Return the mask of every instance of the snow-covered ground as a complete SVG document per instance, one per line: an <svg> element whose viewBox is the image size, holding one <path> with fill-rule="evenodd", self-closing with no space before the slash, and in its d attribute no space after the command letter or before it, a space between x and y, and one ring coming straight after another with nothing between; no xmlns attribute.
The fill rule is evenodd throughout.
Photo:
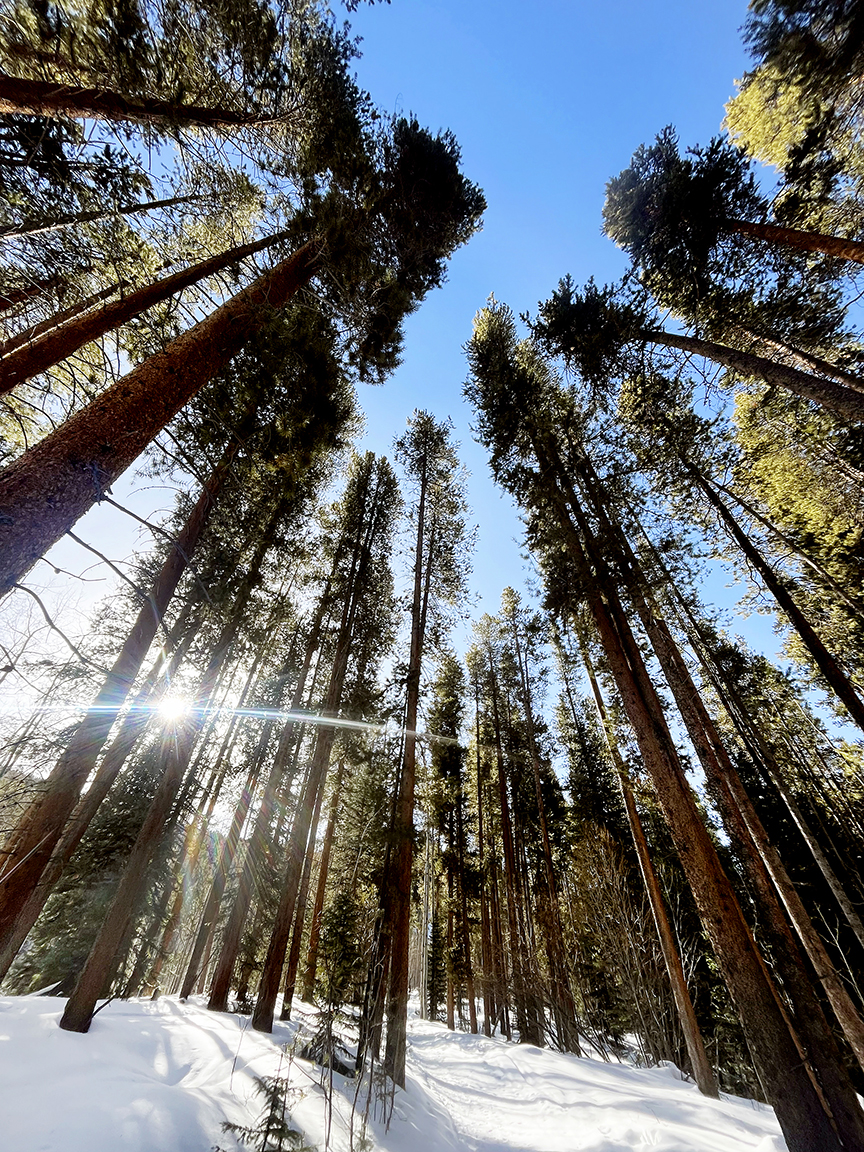
<svg viewBox="0 0 864 1152"><path fill-rule="evenodd" d="M309 1143L324 1149L326 1097L319 1083L321 1069L284 1053L296 1034L296 1025L277 1026L271 1039L247 1028L243 1016L211 1014L198 1002L182 1005L176 1000L114 1002L97 1015L88 1035L69 1034L56 1027L64 1002L46 997L0 998L0 1151L5 1152L209 1152L217 1145L228 1152L244 1147L220 1130L222 1121L254 1124L264 1104L255 1091L254 1076L288 1075L304 1096L291 1112ZM780 1152L786 1147L771 1109L738 1098L708 1101L671 1066L642 1070L448 1031L443 1025L410 1019L407 1092L397 1091L388 1131L379 1110L368 1131L373 1152ZM353 1082L334 1075L330 1147L336 1152L348 1150Z"/></svg>

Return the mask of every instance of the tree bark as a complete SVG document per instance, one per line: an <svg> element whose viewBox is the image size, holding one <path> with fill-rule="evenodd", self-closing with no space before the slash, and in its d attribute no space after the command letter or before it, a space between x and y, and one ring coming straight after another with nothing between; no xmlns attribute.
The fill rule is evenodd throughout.
<svg viewBox="0 0 864 1152"><path fill-rule="evenodd" d="M800 637L827 683L845 707L854 723L864 731L864 702L833 656L828 652L818 635L794 601L788 590L770 565L740 527L713 487L701 473L694 473L694 480L718 514L723 525L741 549L749 563L754 567Z"/></svg>
<svg viewBox="0 0 864 1152"><path fill-rule="evenodd" d="M0 359L0 395L8 393L18 385L69 357L81 348L186 288L256 253L267 249L285 238L285 233L279 233L212 256L188 268L138 289L119 299L68 321L10 351Z"/></svg>
<svg viewBox="0 0 864 1152"><path fill-rule="evenodd" d="M313 276L319 256L319 243L312 241L172 342L165 351L149 358L0 473L0 594L10 589L55 542L89 509L141 453L150 441L209 380L238 352L264 320L270 309L280 308Z"/></svg>
<svg viewBox="0 0 864 1152"><path fill-rule="evenodd" d="M275 122L274 118L259 117L227 108L180 104L149 97L126 97L119 93L101 88L86 88L0 75L0 115L18 114L54 118L84 119L134 123L169 129L179 126L207 127L222 130Z"/></svg>
<svg viewBox="0 0 864 1152"><path fill-rule="evenodd" d="M280 1020L285 1021L290 1020L293 997L295 988L306 915L309 889L316 848L316 831L318 826L324 791L323 786L319 791L312 816L300 885L295 907L293 932L289 951Z"/></svg>
<svg viewBox="0 0 864 1152"><path fill-rule="evenodd" d="M169 603L209 521L240 442L234 438L205 485L195 505L171 549L109 673L86 716L82 720L45 784L46 793L34 802L3 849L0 882L0 949L15 931L15 921L35 889L115 721L127 699ZM87 804L88 816L76 833L79 841L97 807L123 761L100 773L99 786ZM71 842L68 859L77 844ZM44 892L43 903L50 891L49 885Z"/></svg>
<svg viewBox="0 0 864 1152"><path fill-rule="evenodd" d="M431 576L431 563L423 570L429 461L424 455L420 481L413 581L412 622L406 685L405 731L401 769L394 812L394 846L391 860L389 901L390 917L390 966L387 1002L387 1032L384 1062L385 1071L399 1087L405 1087L405 1063L407 1039L408 968L410 929L416 759L416 731L424 635L423 609Z"/></svg>
<svg viewBox="0 0 864 1152"><path fill-rule="evenodd" d="M803 1063L774 988L744 920L743 914L694 801L665 719L661 705L614 589L601 586L592 570L571 515L581 510L560 461L532 429L535 453L544 478L544 489L583 587L624 707L665 815L705 929L738 1012L766 1095L775 1111L791 1152L838 1152L842 1145Z"/></svg>
<svg viewBox="0 0 864 1152"><path fill-rule="evenodd" d="M109 746L92 782L76 806L39 880L15 920L0 949L0 981L4 978L88 828L102 802L108 794L130 752L147 726L154 689L164 664L161 654L147 677L113 741ZM194 628L174 650L165 679L168 683L195 635ZM171 647L175 632L174 628L166 648ZM180 635L182 629L176 629L176 635Z"/></svg>
<svg viewBox="0 0 864 1152"><path fill-rule="evenodd" d="M736 234L748 236L767 241L772 244L780 244L806 251L814 252L858 263L864 263L864 243L849 239L775 225L768 223L746 221L738 219L731 219L725 222L725 230Z"/></svg>
<svg viewBox="0 0 864 1152"><path fill-rule="evenodd" d="M640 335L647 342L705 357L746 377L757 377L769 385L778 387L819 404L847 420L857 423L864 421L864 393L843 385L833 380L823 378L760 356L694 337L673 334L663 331L644 330Z"/></svg>
<svg viewBox="0 0 864 1152"><path fill-rule="evenodd" d="M317 958L329 865L334 838L336 822L345 770L344 761L339 767L334 786L327 826L323 843L310 930L309 945L302 992L304 1001L311 1002L313 998L317 971Z"/></svg>
<svg viewBox="0 0 864 1152"><path fill-rule="evenodd" d="M217 681L242 620L250 595L285 509L281 499L273 509L258 539L255 552L235 596L228 619L223 624L207 666L200 680L191 716L169 748L165 771L126 864L116 895L101 927L60 1023L60 1027L70 1031L85 1032L89 1030L96 1002L110 980L116 955L130 925L146 881L147 870L189 764L194 743L203 723L203 716L215 690Z"/></svg>
<svg viewBox="0 0 864 1152"><path fill-rule="evenodd" d="M687 985L683 966L647 842L628 777L627 770L621 757L590 658L586 648L582 645L582 655L598 714L622 793L635 849L652 912L695 1080L701 1094L714 1098L720 1096L717 1081L706 1053L703 1040Z"/></svg>
<svg viewBox="0 0 864 1152"><path fill-rule="evenodd" d="M235 896L224 931L219 955L211 985L208 1007L210 1011L227 1011L232 976L240 947L243 928L255 888L255 877L262 872L267 851L267 841L276 805L276 798L281 786L294 742L298 722L290 718L283 727L250 837ZM311 663L319 642L321 628L328 605L329 585L320 599L307 641L303 660L291 700L290 711L295 712L302 704Z"/></svg>
<svg viewBox="0 0 864 1152"><path fill-rule="evenodd" d="M203 199L202 195L187 195L136 204L119 206L93 211L58 217L52 220L26 221L19 225L12 225L0 229L0 239L39 235L58 230L72 225L96 222L115 216L132 215L176 206Z"/></svg>

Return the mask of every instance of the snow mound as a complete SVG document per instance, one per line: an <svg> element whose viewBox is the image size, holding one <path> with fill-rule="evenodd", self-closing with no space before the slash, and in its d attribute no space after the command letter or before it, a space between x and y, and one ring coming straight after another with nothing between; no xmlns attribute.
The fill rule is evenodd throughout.
<svg viewBox="0 0 864 1152"><path fill-rule="evenodd" d="M255 1076L288 1075L305 1096L291 1113L309 1142L324 1149L327 1106L318 1068L284 1053L296 1034L297 1024L277 1025L271 1038L252 1031L245 1016L209 1013L199 1001L181 1004L174 998L113 1002L96 1016L88 1035L68 1034L57 1027L64 1002L44 997L0 997L0 1144L3 1152L208 1152L216 1146L231 1152L242 1146L220 1129L223 1121L254 1124L264 1104L256 1093ZM368 1132L375 1152L755 1152L786 1152L772 1109L741 1099L707 1100L670 1065L641 1070L450 1031L442 1025L409 1018L407 1091L396 1093L389 1131L378 1113ZM347 1152L354 1084L334 1074L329 1146L336 1152Z"/></svg>

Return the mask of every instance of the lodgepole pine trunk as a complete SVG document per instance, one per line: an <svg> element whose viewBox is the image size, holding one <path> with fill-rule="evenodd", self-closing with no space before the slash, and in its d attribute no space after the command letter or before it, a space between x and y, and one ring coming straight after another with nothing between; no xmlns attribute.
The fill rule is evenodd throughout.
<svg viewBox="0 0 864 1152"><path fill-rule="evenodd" d="M275 118L255 116L228 108L181 104L149 97L128 97L105 88L89 88L0 75L0 114L108 121L120 123L136 123L171 130L179 125L212 128L223 131L241 127L287 120L287 116Z"/></svg>
<svg viewBox="0 0 864 1152"><path fill-rule="evenodd" d="M519 886L501 735L501 722L499 712L497 683L494 670L490 668L494 734L497 766L498 794L501 817L501 827L512 976L514 1001L516 1010L516 1025L521 1042L530 1043L542 1046L542 1037L535 1025L528 1001L522 956L521 934L519 928L518 894Z"/></svg>
<svg viewBox="0 0 864 1152"><path fill-rule="evenodd" d="M243 827L247 818L261 765L261 758L256 756L247 776L244 786L234 812L230 829L217 857L214 875L179 995L181 1000L187 999L206 967L202 962L205 946L210 939L212 930L216 923L229 872L236 855Z"/></svg>
<svg viewBox="0 0 864 1152"><path fill-rule="evenodd" d="M66 283L66 279L63 275L59 274L48 278L36 281L32 284L6 290L0 290L0 312L9 310L18 304L49 292L52 288L61 286Z"/></svg>
<svg viewBox="0 0 864 1152"><path fill-rule="evenodd" d="M199 683L191 716L169 749L164 773L124 869L116 895L107 913L60 1023L60 1027L68 1031L87 1032L89 1028L97 1000L110 981L118 951L133 919L146 879L147 870L170 814L191 758L194 742L203 725L205 713L248 604L248 600L285 510L281 499L273 509L266 525L261 532L244 577L235 595L230 614L223 624L207 666Z"/></svg>
<svg viewBox="0 0 864 1152"><path fill-rule="evenodd" d="M819 404L847 420L857 423L864 421L864 393L833 380L818 376L764 357L694 337L673 334L665 331L644 330L640 335L645 341L707 358L744 376L759 378L769 385L778 387Z"/></svg>
<svg viewBox="0 0 864 1152"><path fill-rule="evenodd" d="M48 220L28 220L19 225L13 225L0 229L0 239L40 235L78 224L96 222L116 216L132 215L176 206L203 199L203 195L187 195L153 201L114 207L93 211L58 217Z"/></svg>
<svg viewBox="0 0 864 1152"><path fill-rule="evenodd" d="M87 511L143 451L151 440L208 381L239 351L271 310L282 307L313 276L319 255L319 243L312 241L169 344L165 351L147 359L0 473L0 594L8 590Z"/></svg>
<svg viewBox="0 0 864 1152"><path fill-rule="evenodd" d="M739 525L713 487L701 473L696 473L693 478L719 516L723 525L758 573L799 636L825 680L847 710L854 723L864 731L864 702L831 653L828 652L817 633L795 602L785 585Z"/></svg>
<svg viewBox="0 0 864 1152"><path fill-rule="evenodd" d="M107 286L45 319L20 331L0 344L0 373L2 373L3 360L16 350L31 343L37 338L87 311L95 305L107 299L127 285L127 281L120 281Z"/></svg>
<svg viewBox="0 0 864 1152"><path fill-rule="evenodd" d="M486 888L487 861L484 832L484 814L482 794L482 784L480 730L479 680L475 685L475 741L477 796L477 839L479 854L479 895L481 919L481 953L483 1006L484 1012L483 1029L485 1036L491 1036L494 1011L494 1001L492 985L492 947L489 910Z"/></svg>
<svg viewBox="0 0 864 1152"><path fill-rule="evenodd" d="M778 244L796 248L858 263L864 263L864 242L761 222L754 222L737 219L730 219L725 222L725 230L737 234L757 238L772 244Z"/></svg>
<svg viewBox="0 0 864 1152"><path fill-rule="evenodd" d="M14 347L7 350L0 360L0 395L7 393L20 384L69 357L85 345L112 331L156 304L247 257L272 246L285 238L285 233L279 233L210 257L188 268L135 290L115 301L71 318L28 340L14 338Z"/></svg>
<svg viewBox="0 0 864 1152"><path fill-rule="evenodd" d="M576 1011L567 970L557 882L543 797L532 700L526 660L523 655L519 638L517 620L513 617L511 629L517 661L520 690L526 723L536 800L540 824L548 907L546 921L547 949L558 1040L562 1050L581 1055L576 1024Z"/></svg>
<svg viewBox="0 0 864 1152"><path fill-rule="evenodd" d="M318 730L308 779L300 797L287 849L287 863L281 888L281 896L271 934L251 1024L257 1031L272 1032L276 1003L300 884L302 867L314 812L325 784L336 729L329 725ZM371 539L375 518L373 513L365 530L355 538L350 570L323 712L325 716L336 718L340 710L345 679L359 605L364 591Z"/></svg>
<svg viewBox="0 0 864 1152"><path fill-rule="evenodd" d="M628 777L627 770L620 753L589 654L580 639L581 652L597 711L623 796L631 832L652 912L695 1080L701 1093L717 1099L719 1091L716 1079L706 1053L703 1040L687 985L683 966L642 825Z"/></svg>
<svg viewBox="0 0 864 1152"><path fill-rule="evenodd" d="M582 510L555 449L534 435L533 447L545 481L545 490L583 587L614 680L668 824L704 926L739 1015L766 1097L775 1110L790 1152L839 1152L842 1144L807 1071L779 1001L690 790L659 700L614 589L602 586L591 567L571 515Z"/></svg>
<svg viewBox="0 0 864 1152"><path fill-rule="evenodd" d="M227 1011L232 976L241 944L243 929L255 888L255 877L261 873L267 853L267 840L276 805L276 800L292 750L297 726L296 721L289 719L283 727L250 837L235 896L224 931L219 955L211 984L208 1009L212 1011ZM318 647L321 629L329 604L330 581L321 597L312 623L296 685L291 700L290 711L294 712L301 706L313 657Z"/></svg>
<svg viewBox="0 0 864 1152"><path fill-rule="evenodd" d="M208 523L241 440L234 438L204 488L161 568L113 666L92 705L71 738L45 785L45 793L34 801L3 848L0 881L0 948L15 932L15 923L36 887L116 719L126 701L170 601ZM99 801L114 781L110 771L102 772L98 789L87 803L88 819L80 822L80 841Z"/></svg>
<svg viewBox="0 0 864 1152"><path fill-rule="evenodd" d="M304 1001L311 1002L313 997L317 972L317 958L329 865L334 838L336 822L345 772L345 763L341 762L336 776L325 835L323 840L321 857L311 924L307 960L304 975L302 995Z"/></svg>
<svg viewBox="0 0 864 1152"><path fill-rule="evenodd" d="M3 979L66 867L85 834L100 805L108 794L122 767L148 722L155 686L164 666L164 658L160 655L144 682L114 741L109 745L102 762L90 785L77 804L37 884L16 918L0 949L0 980ZM174 649L165 679L169 682L198 630L193 628ZM175 636L180 636L187 623L185 616L181 627L173 628L165 649L172 650Z"/></svg>
<svg viewBox="0 0 864 1152"><path fill-rule="evenodd" d="M318 792L312 817L299 890L294 913L294 923L289 952L280 1019L282 1021L290 1020L293 997L295 988L303 936L310 883L316 848L316 831L319 823L324 791L323 786Z"/></svg>
<svg viewBox="0 0 864 1152"><path fill-rule="evenodd" d="M411 637L406 682L405 730L402 759L394 809L394 847L392 852L388 894L390 958L389 983L386 1002L387 1018L384 1070L398 1086L404 1088L407 1035L408 979L416 765L416 733L425 624L425 609L428 602L432 565L428 564L424 573L423 562L426 527L426 503L429 483L428 460L424 454L420 483L413 581ZM433 526L429 551L431 558L434 532Z"/></svg>

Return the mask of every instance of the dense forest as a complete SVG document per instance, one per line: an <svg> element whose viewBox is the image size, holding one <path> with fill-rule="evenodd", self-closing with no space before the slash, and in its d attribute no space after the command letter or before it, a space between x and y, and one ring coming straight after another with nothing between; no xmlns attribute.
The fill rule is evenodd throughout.
<svg viewBox="0 0 864 1152"><path fill-rule="evenodd" d="M470 576L475 537L460 446L446 412L414 410L388 456L358 450L364 387L385 383L401 359L406 321L445 280L449 259L481 229L486 202L451 133L381 109L355 78L353 32L319 0L9 0L0 14L0 586L5 597L0 676L7 707L0 715L0 974L4 994L64 997L60 1028L83 1034L108 1000L200 996L212 1012L239 1012L265 1034L300 1001L319 1010L306 1056L391 1095L405 1085L408 1000L449 1028L575 1053L678 1064L707 1096L734 1092L772 1105L791 1152L864 1148L864 869L864 345L855 323L864 257L864 10L850 0L752 0L743 34L752 61L716 139L690 146L664 125L607 184L602 226L630 263L614 285L562 277L529 315L491 296L465 324L465 395L494 480L520 510L532 578L502 591L497 614L473 615ZM70 637L62 595L45 596L41 579L65 539L111 576L110 593L92 602L85 640ZM749 608L770 618L783 641L783 664L746 645L712 601L710 565L718 555L734 566ZM140 547L120 563L112 540L79 532L78 521L98 505L138 522ZM130 470L177 492L170 514L140 516L120 480Z"/></svg>

